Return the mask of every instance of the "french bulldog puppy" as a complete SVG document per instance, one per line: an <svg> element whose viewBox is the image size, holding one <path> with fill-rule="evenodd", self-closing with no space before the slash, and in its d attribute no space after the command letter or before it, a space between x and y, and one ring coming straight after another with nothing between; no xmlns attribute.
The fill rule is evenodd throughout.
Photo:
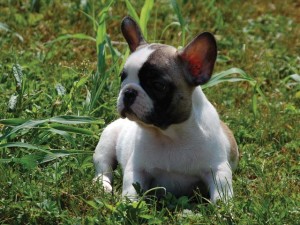
<svg viewBox="0 0 300 225"><path fill-rule="evenodd" d="M199 35L184 48L179 50L171 46L160 44L148 44L143 37L137 24L131 17L124 17L120 28L129 46L131 53L126 62L121 75L121 88L117 103L117 108L121 118L108 125L104 130L95 151L93 158L96 171L95 180L99 180L106 191L112 191L112 173L119 162L123 171L123 182L122 195L136 200L137 194L133 184L138 183L144 191L154 187L163 187L169 192L177 196L192 195L195 189L204 184L209 193L210 201L214 203L219 199L226 201L233 196L232 179L232 172L237 166L239 153L236 142L232 133L229 129L220 119L215 109L198 86L207 82L212 74L217 55L217 49L216 42L212 34L206 32Z"/></svg>

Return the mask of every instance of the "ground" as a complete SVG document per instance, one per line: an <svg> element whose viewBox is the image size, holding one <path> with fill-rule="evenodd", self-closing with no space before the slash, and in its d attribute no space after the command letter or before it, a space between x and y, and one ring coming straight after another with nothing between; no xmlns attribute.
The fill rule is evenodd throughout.
<svg viewBox="0 0 300 225"><path fill-rule="evenodd" d="M152 5L150 1L135 3L127 1L38 1L21 1L15 0L0 4L0 157L0 218L1 224L177 224L297 224L300 216L299 205L300 93L299 73L300 69L300 5L298 1L235 1L231 0L223 1L157 1ZM168 44L181 48L200 32L209 31L215 35L218 45L218 57L215 69L215 75L235 67L243 70L254 82L224 82L204 89L205 93L218 110L223 121L230 126L237 140L241 156L233 183L236 196L228 205L220 202L216 205L201 204L196 195L191 201L186 197L176 198L170 195L160 200L142 198L137 204L121 200L121 168L115 172L115 195L104 193L100 186L91 184L94 173L92 154L103 128L117 117L116 104L120 81L119 74L128 53L127 47L120 33L120 24L122 17L129 15L140 18L141 26L148 41ZM231 74L228 78L240 77L241 74Z"/></svg>

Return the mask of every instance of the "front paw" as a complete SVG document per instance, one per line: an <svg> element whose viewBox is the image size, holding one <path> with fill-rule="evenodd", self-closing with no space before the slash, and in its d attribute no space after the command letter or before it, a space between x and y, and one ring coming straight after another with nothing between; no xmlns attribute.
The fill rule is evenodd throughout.
<svg viewBox="0 0 300 225"><path fill-rule="evenodd" d="M111 184L107 182L104 182L102 183L104 191L107 192L112 192L113 189Z"/></svg>
<svg viewBox="0 0 300 225"><path fill-rule="evenodd" d="M101 175L96 177L93 180L94 183L99 182L101 183L103 188L105 192L107 192L111 193L113 190L111 183L109 179L109 178L104 175L103 176Z"/></svg>
<svg viewBox="0 0 300 225"><path fill-rule="evenodd" d="M229 201L233 196L232 189L228 190L217 190L212 193L214 194L211 194L210 201L215 204L216 202L220 200L221 201L225 203Z"/></svg>

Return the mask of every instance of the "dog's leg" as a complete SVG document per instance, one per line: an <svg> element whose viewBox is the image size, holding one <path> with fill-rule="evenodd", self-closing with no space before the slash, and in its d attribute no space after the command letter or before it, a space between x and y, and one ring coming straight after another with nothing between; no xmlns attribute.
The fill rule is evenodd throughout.
<svg viewBox="0 0 300 225"><path fill-rule="evenodd" d="M131 171L125 170L124 172L123 181L122 196L124 197L128 197L130 200L135 201L138 199L138 194L133 184L137 184L138 183L140 185L141 191L145 191L149 189L149 187L151 179L149 175L143 171L137 171L139 170Z"/></svg>
<svg viewBox="0 0 300 225"><path fill-rule="evenodd" d="M230 167L227 163L223 163L216 169L212 169L211 171L206 173L206 175L204 179L208 185L210 197L210 200L214 203L219 199L225 202L232 198L233 197L232 178L232 172Z"/></svg>
<svg viewBox="0 0 300 225"><path fill-rule="evenodd" d="M95 181L99 180L102 184L105 191L110 192L112 191L112 181L113 177L112 173L114 169L115 169L117 164L116 157L116 144L118 133L116 130L117 126L113 125L115 124L110 124L103 132L94 153L93 158L94 163L96 171L95 177L94 180Z"/></svg>

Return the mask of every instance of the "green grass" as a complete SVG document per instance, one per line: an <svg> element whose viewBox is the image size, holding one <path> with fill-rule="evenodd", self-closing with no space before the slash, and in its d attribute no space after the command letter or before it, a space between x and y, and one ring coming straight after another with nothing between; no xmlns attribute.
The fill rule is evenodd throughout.
<svg viewBox="0 0 300 225"><path fill-rule="evenodd" d="M295 1L223 1L206 0L202 1L149 1L87 1L87 5L80 5L79 1L34 1L0 2L0 208L0 224L7 224L298 224L300 216L299 168L300 138L300 85L299 81L300 67L300 35L299 4ZM120 83L118 75L129 52L120 32L120 21L126 15L130 15L138 20L149 42L159 42L181 47L200 32L207 31L214 33L217 39L219 53L215 70L215 78L205 88L206 95L216 107L221 117L232 128L238 143L241 155L239 166L234 175L235 198L228 204L219 203L215 205L200 204L194 199L183 197L177 199L169 194L160 200L142 198L140 202L131 203L121 199L121 168L115 172L115 195L104 193L99 184L91 185L94 174L92 154L101 132L106 125L118 117L115 106Z"/></svg>

